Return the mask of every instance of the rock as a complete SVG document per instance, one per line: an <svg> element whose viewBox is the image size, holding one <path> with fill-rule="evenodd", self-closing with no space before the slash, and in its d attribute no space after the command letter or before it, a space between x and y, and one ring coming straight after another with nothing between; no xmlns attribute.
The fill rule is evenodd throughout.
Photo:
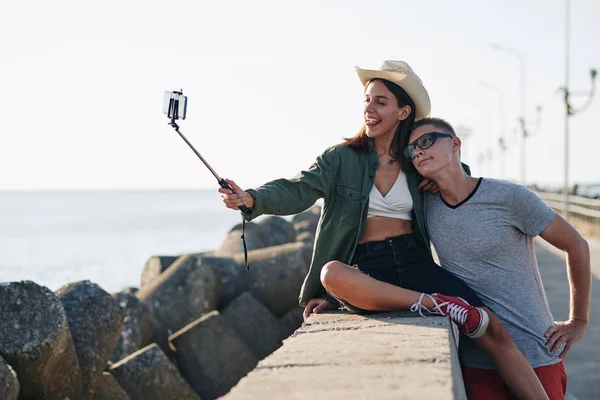
<svg viewBox="0 0 600 400"><path fill-rule="evenodd" d="M266 216L257 223L265 228L265 233L267 237L265 241L268 243L268 246L280 245L281 244L290 243L296 240L296 233L294 229L294 225L282 217L276 216Z"/></svg>
<svg viewBox="0 0 600 400"><path fill-rule="evenodd" d="M119 384L115 378L108 372L104 372L96 381L93 400L131 400L127 393L125 391Z"/></svg>
<svg viewBox="0 0 600 400"><path fill-rule="evenodd" d="M140 289L136 287L129 287L122 290L122 293L135 294Z"/></svg>
<svg viewBox="0 0 600 400"><path fill-rule="evenodd" d="M312 249L314 242L315 237L313 233L306 231L297 235L296 240L299 241L303 242L311 246Z"/></svg>
<svg viewBox="0 0 600 400"><path fill-rule="evenodd" d="M142 288L149 285L169 267L176 261L179 256L152 256L147 261L143 270L141 280L141 286Z"/></svg>
<svg viewBox="0 0 600 400"><path fill-rule="evenodd" d="M292 223L294 227L298 227L300 222L307 221L309 222L309 229L314 233L318 224L320 218L321 212L321 207L316 205L301 213L295 215L292 219ZM297 228L295 233L299 233Z"/></svg>
<svg viewBox="0 0 600 400"><path fill-rule="evenodd" d="M214 399L226 393L232 387L256 365L258 360L249 347L243 342L235 331L217 311L213 311L168 338L175 355L182 374L202 399Z"/></svg>
<svg viewBox="0 0 600 400"><path fill-rule="evenodd" d="M126 292L120 292L112 295L115 300L123 310L124 314L124 325L121 331L119 340L110 360L116 362L142 348L152 343L154 331L154 317L150 309L145 302L133 294Z"/></svg>
<svg viewBox="0 0 600 400"><path fill-rule="evenodd" d="M298 297L304 278L307 274L312 252L311 247L302 242L295 242L287 244L256 250L249 252L250 273L248 275L248 290L271 310L277 317L281 317L288 311L298 305ZM243 262L243 255L239 254L232 258L239 263Z"/></svg>
<svg viewBox="0 0 600 400"><path fill-rule="evenodd" d="M308 234L314 235L316 226L312 224L312 222L308 220L304 220L296 223L293 225L295 230L296 235L298 238L298 235L305 233L310 233Z"/></svg>
<svg viewBox="0 0 600 400"><path fill-rule="evenodd" d="M132 400L199 400L198 396L180 374L176 368L156 344L152 344L134 353L110 367L109 371Z"/></svg>
<svg viewBox="0 0 600 400"><path fill-rule="evenodd" d="M194 256L196 265L207 264L218 275L223 285L220 294L218 301L218 308L221 309L225 307L238 296L246 290L249 271L246 270L245 266L236 262L230 257L216 257L200 255Z"/></svg>
<svg viewBox="0 0 600 400"><path fill-rule="evenodd" d="M0 283L0 346L0 354L17 374L20 386L20 399L34 399L51 400L68 397L72 400L81 400L82 380L77 357L63 306L56 295L50 290L30 281Z"/></svg>
<svg viewBox="0 0 600 400"><path fill-rule="evenodd" d="M243 243L241 239L242 231L242 224L237 224L230 230L218 250L212 254L223 257L226 256L232 256L239 253L243 253L244 251ZM247 249L249 251L262 248L269 246L266 227L253 222L247 222L245 225L245 237Z"/></svg>
<svg viewBox="0 0 600 400"><path fill-rule="evenodd" d="M98 285L87 280L68 284L58 289L56 293L63 305L68 321L80 366L83 382L83 388L84 398L92 399L96 380L100 377L118 342L123 325L123 310L112 297Z"/></svg>
<svg viewBox="0 0 600 400"><path fill-rule="evenodd" d="M239 336L253 352L258 360L262 359L274 351L280 346L283 333L280 321L272 314L270 310L250 293L245 292L236 299L226 308L221 313L222 317L236 330Z"/></svg>
<svg viewBox="0 0 600 400"><path fill-rule="evenodd" d="M281 340L285 339L294 333L298 329L302 326L304 322L303 317L304 307L297 306L289 311L279 320L282 325L282 336Z"/></svg>
<svg viewBox="0 0 600 400"><path fill-rule="evenodd" d="M162 274L150 285L142 288L136 293L137 297L145 301L155 317L155 340L167 353L169 350L167 340L168 336L210 311L216 309L222 286L220 278L212 268L200 258L190 255L180 257Z"/></svg>
<svg viewBox="0 0 600 400"><path fill-rule="evenodd" d="M15 372L13 368L0 356L0 399L7 400L17 400L19 393L20 386Z"/></svg>

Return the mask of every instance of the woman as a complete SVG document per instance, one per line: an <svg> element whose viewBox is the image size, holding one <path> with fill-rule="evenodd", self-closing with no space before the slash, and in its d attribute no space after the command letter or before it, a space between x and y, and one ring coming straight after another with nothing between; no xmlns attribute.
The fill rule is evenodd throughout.
<svg viewBox="0 0 600 400"><path fill-rule="evenodd" d="M385 61L379 70L356 70L365 89L364 126L356 136L326 150L309 169L290 179L274 180L256 189L244 191L232 181L228 180L233 190L219 189L227 207L236 209L243 204L253 211L243 217L249 221L262 214L283 215L295 214L306 210L322 197L324 201L316 236L312 262L300 294L300 302L305 308L304 317L332 307L339 302L353 312L401 310L424 311L434 315L448 315L464 334L468 335L489 352L508 386L521 398L545 399L546 395L534 372L506 332L500 321L463 282L434 263L429 247L429 238L424 226L420 189L437 190L431 181L419 182L420 178L402 154L409 136L409 129L415 120L428 116L430 109L429 96L421 81L406 62L399 61Z"/></svg>

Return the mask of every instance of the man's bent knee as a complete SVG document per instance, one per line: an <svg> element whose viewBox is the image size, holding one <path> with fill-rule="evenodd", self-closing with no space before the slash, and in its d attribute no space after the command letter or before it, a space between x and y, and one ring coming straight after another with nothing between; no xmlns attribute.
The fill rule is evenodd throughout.
<svg viewBox="0 0 600 400"><path fill-rule="evenodd" d="M489 324L486 332L491 335L497 340L508 342L511 342L512 340L506 329L499 318L494 314L486 306L485 310L488 314L489 318Z"/></svg>

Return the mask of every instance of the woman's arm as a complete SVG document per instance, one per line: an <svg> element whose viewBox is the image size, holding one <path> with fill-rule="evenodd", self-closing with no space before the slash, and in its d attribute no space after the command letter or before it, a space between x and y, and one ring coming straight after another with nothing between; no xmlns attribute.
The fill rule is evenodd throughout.
<svg viewBox="0 0 600 400"><path fill-rule="evenodd" d="M291 179L278 179L267 183L255 189L250 189L246 191L252 198L246 195L246 205L253 210L251 214L244 214L244 218L249 221L262 214L279 215L287 215L296 214L309 208L320 198L329 198L333 181L339 161L337 150L333 146L316 159L314 163L307 170L302 171Z"/></svg>

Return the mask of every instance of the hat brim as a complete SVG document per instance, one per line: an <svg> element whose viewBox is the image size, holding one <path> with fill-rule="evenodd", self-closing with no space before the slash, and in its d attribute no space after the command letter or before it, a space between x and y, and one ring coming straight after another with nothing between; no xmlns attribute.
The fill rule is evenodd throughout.
<svg viewBox="0 0 600 400"><path fill-rule="evenodd" d="M358 67L354 67L364 88L371 81L374 79L383 79L394 83L402 88L410 97L413 101L416 107L415 120L418 120L429 117L431 110L431 105L428 93L423 85L418 78L403 73L390 71L372 70L362 69Z"/></svg>

